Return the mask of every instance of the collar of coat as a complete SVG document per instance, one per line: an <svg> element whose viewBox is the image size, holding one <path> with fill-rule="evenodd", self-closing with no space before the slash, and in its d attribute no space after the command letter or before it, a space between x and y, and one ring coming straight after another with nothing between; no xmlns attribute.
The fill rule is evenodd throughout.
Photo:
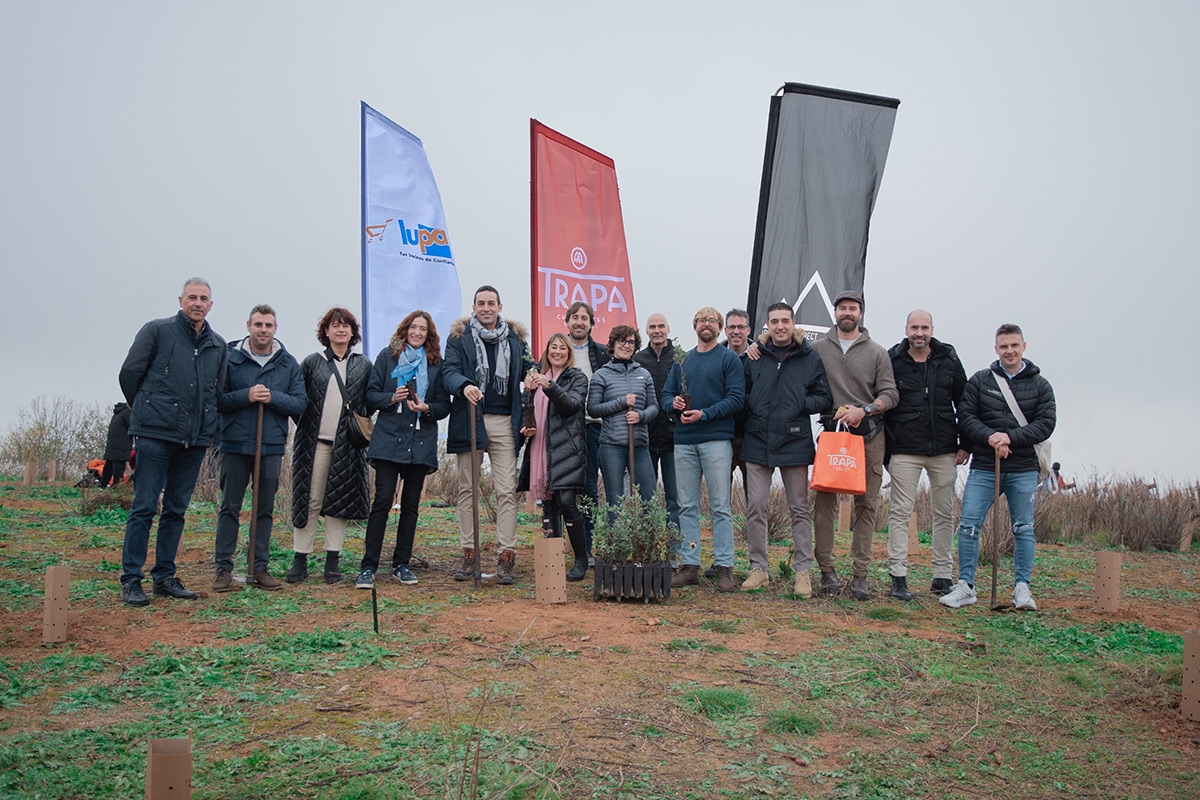
<svg viewBox="0 0 1200 800"><path fill-rule="evenodd" d="M470 315L458 318L454 321L450 327L449 338L454 339L462 338L465 333L468 329L468 324L470 319ZM515 334L522 342L528 343L528 332L525 326L521 323L505 317L504 320L508 326L511 334Z"/></svg>

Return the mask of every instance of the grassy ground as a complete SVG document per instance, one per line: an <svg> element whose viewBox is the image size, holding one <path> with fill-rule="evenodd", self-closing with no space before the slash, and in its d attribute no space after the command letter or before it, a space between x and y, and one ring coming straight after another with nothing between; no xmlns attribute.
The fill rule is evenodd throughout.
<svg viewBox="0 0 1200 800"><path fill-rule="evenodd" d="M572 584L564 606L534 602L531 520L523 520L516 587L474 586L450 578L459 551L452 510L425 509L416 552L431 563L416 586L378 584L380 633L373 632L370 593L314 580L273 593L249 589L185 602L156 598L148 609L127 608L116 595L124 512L104 509L81 517L79 490L2 482L0 500L0 797L42 798L125 797L143 792L147 738L191 736L196 798L609 797L647 798L730 797L1200 797L1200 724L1181 717L1182 632L1200 628L1200 553L1124 553L1121 611L1108 616L1093 611L1094 550L1081 546L1040 545L1034 588L1041 610L1035 613L943 609L929 593L928 547L912 559L913 603L825 598L801 603L782 580L759 592L719 595L709 583L675 592L669 604L593 603L589 586ZM69 640L60 646L41 644L43 572L52 563L72 567ZM185 584L208 589L215 508L194 504L178 562ZM361 554L361 528L352 528L344 570L352 575ZM886 594L886 565L878 558L870 582L878 595ZM283 574L291 552L273 545L273 572ZM772 563L788 559L789 547L772 546ZM1002 586L1011 581L1011 561L1000 564ZM736 572L744 576L747 556L740 546Z"/></svg>

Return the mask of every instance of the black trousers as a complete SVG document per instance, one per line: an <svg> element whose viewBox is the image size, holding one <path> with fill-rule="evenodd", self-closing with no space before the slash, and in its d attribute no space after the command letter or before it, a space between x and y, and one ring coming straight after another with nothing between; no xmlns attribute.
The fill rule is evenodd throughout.
<svg viewBox="0 0 1200 800"><path fill-rule="evenodd" d="M419 514L419 504L428 468L423 465L405 464L379 459L372 461L375 471L375 494L368 520L365 538L365 550L360 569L378 570L383 542L398 480L402 481L400 504L401 508L397 528L397 541L392 557L392 568L410 561Z"/></svg>
<svg viewBox="0 0 1200 800"><path fill-rule="evenodd" d="M123 480L126 467L126 461L114 461L106 460L102 472L100 486L106 488L116 484Z"/></svg>

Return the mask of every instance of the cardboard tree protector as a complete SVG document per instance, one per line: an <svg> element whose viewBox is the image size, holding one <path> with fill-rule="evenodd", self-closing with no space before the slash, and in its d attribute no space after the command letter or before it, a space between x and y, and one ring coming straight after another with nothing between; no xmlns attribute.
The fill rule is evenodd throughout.
<svg viewBox="0 0 1200 800"><path fill-rule="evenodd" d="M537 603L566 603L566 573L564 561L563 538L537 538L534 544L536 599Z"/></svg>
<svg viewBox="0 0 1200 800"><path fill-rule="evenodd" d="M910 554L917 552L920 544L919 539L919 533L916 512L914 511L910 517L908 529L908 549Z"/></svg>
<svg viewBox="0 0 1200 800"><path fill-rule="evenodd" d="M839 495L838 515L837 526L837 533L846 533L850 531L851 518L853 507L853 501L851 496L845 495Z"/></svg>
<svg viewBox="0 0 1200 800"><path fill-rule="evenodd" d="M1185 719L1192 721L1200 721L1200 630L1185 631L1184 638L1184 656L1183 663L1181 713Z"/></svg>
<svg viewBox="0 0 1200 800"><path fill-rule="evenodd" d="M1120 593L1121 569L1121 556L1119 552L1106 551L1096 553L1095 606L1097 611L1108 613L1118 612Z"/></svg>
<svg viewBox="0 0 1200 800"><path fill-rule="evenodd" d="M67 626L69 602L70 576L70 566L58 565L47 567L45 579L43 643L65 642L67 638Z"/></svg>
<svg viewBox="0 0 1200 800"><path fill-rule="evenodd" d="M190 738L149 739L148 746L145 794L145 800L189 800L192 796L192 751Z"/></svg>

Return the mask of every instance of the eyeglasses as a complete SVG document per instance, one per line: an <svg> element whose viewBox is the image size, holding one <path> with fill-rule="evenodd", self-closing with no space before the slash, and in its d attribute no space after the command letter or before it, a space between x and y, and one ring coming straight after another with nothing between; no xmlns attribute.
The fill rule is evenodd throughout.
<svg viewBox="0 0 1200 800"><path fill-rule="evenodd" d="M735 325L726 325L726 330L749 330L750 326L745 324Z"/></svg>
<svg viewBox="0 0 1200 800"><path fill-rule="evenodd" d="M720 320L716 318L710 317L705 317L694 320L697 324L720 325Z"/></svg>
<svg viewBox="0 0 1200 800"><path fill-rule="evenodd" d="M629 338L617 340L615 344L619 346L625 346L636 347L636 340Z"/></svg>

